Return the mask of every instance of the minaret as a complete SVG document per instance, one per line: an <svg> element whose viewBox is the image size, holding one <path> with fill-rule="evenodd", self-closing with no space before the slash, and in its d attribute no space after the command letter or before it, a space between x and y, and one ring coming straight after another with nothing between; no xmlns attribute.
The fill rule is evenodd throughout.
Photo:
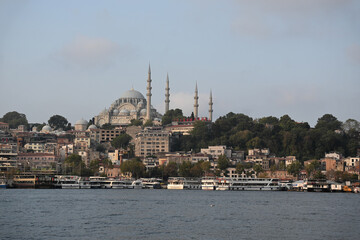
<svg viewBox="0 0 360 240"><path fill-rule="evenodd" d="M169 106L170 98L169 100L170 95L169 90L170 90L169 85L169 77L167 73L166 87L165 90L165 112L166 114L169 110Z"/></svg>
<svg viewBox="0 0 360 240"><path fill-rule="evenodd" d="M209 104L209 121L212 122L213 108L212 93L211 89L210 91L210 95Z"/></svg>
<svg viewBox="0 0 360 240"><path fill-rule="evenodd" d="M151 91L152 87L151 89L151 72L150 63L149 66L148 74L147 87L147 105L146 120L151 120L151 95L152 97Z"/></svg>
<svg viewBox="0 0 360 240"><path fill-rule="evenodd" d="M195 99L194 104L194 116L196 120L198 117L198 109L199 105L198 102L199 96L198 98L198 93L197 82L196 85L195 92L194 101Z"/></svg>

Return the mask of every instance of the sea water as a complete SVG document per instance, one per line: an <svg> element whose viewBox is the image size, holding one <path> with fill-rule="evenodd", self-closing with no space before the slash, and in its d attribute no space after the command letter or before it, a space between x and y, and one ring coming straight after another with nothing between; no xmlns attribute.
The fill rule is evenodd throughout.
<svg viewBox="0 0 360 240"><path fill-rule="evenodd" d="M0 191L0 239L208 239L342 239L360 239L360 194L338 193L273 192L249 191L154 190L139 190L65 189L5 189Z"/></svg>

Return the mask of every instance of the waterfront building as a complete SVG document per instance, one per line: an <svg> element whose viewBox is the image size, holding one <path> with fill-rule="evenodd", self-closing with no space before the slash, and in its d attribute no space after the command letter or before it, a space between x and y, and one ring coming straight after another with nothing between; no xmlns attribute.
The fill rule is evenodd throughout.
<svg viewBox="0 0 360 240"><path fill-rule="evenodd" d="M57 161L56 162L56 157L54 154L46 153L19 153L16 159L20 167L20 169L24 169L28 168L33 169L51 169L56 165Z"/></svg>
<svg viewBox="0 0 360 240"><path fill-rule="evenodd" d="M155 155L156 153L163 152L169 152L170 148L170 134L161 127L148 127L137 134L136 133L135 142L135 155L139 157L145 157L151 155Z"/></svg>

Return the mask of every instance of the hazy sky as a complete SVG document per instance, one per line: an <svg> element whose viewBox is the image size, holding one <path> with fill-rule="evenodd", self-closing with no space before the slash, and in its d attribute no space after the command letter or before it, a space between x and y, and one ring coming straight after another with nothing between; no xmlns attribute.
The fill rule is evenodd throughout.
<svg viewBox="0 0 360 240"><path fill-rule="evenodd" d="M300 122L308 122L313 126L324 113L331 113L342 121L352 118L360 121L360 0L283 0L213 1L209 0L145 1L27 1L1 0L0 5L0 117L11 110L26 114L29 122L46 122L54 114L62 115L73 123L82 118L88 120L110 105L132 86L145 95L148 64L151 63L153 93L152 104L160 113L164 113L164 101L166 74L170 73L170 108L181 108L187 116L193 111L194 84L198 83L200 99L199 115L207 117L210 88L213 92L215 119L230 112L243 113L254 118L269 116L280 117L285 114Z"/></svg>

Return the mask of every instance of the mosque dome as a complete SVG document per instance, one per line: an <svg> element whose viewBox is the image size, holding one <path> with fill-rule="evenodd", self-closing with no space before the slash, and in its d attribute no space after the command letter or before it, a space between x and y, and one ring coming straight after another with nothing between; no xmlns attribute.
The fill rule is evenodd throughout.
<svg viewBox="0 0 360 240"><path fill-rule="evenodd" d="M52 129L49 125L45 125L42 129L41 131L44 132L48 132L52 131Z"/></svg>
<svg viewBox="0 0 360 240"><path fill-rule="evenodd" d="M89 126L88 129L89 130L93 129L97 129L96 125L93 124Z"/></svg>
<svg viewBox="0 0 360 240"><path fill-rule="evenodd" d="M134 114L138 112L134 109L129 112L132 114Z"/></svg>
<svg viewBox="0 0 360 240"><path fill-rule="evenodd" d="M74 124L77 125L87 125L88 123L86 120L82 119L80 120L79 120Z"/></svg>
<svg viewBox="0 0 360 240"><path fill-rule="evenodd" d="M142 109L140 112L140 115L144 116L145 114L146 116L147 110L146 109Z"/></svg>
<svg viewBox="0 0 360 240"><path fill-rule="evenodd" d="M114 109L113 111L113 115L118 115L119 114L119 110L118 109Z"/></svg>
<svg viewBox="0 0 360 240"><path fill-rule="evenodd" d="M130 113L130 111L126 109L123 109L119 112L121 113L119 114L124 116L125 115L129 115Z"/></svg>
<svg viewBox="0 0 360 240"><path fill-rule="evenodd" d="M143 95L139 92L133 89L127 91L120 97L123 98L130 98L141 99L145 99Z"/></svg>

